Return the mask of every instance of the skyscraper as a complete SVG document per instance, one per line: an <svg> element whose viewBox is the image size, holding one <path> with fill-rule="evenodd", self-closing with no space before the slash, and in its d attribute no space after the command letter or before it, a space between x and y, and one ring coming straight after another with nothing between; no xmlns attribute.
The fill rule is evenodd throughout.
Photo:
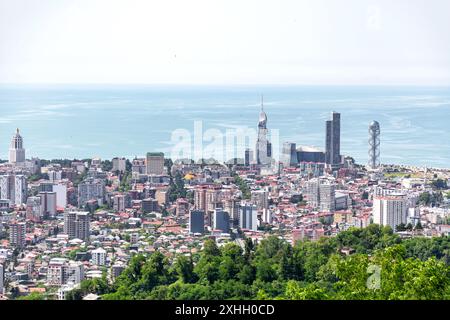
<svg viewBox="0 0 450 320"><path fill-rule="evenodd" d="M213 229L216 230L221 230L225 233L229 233L230 223L230 218L228 212L224 211L221 209L216 209L214 210L213 219Z"/></svg>
<svg viewBox="0 0 450 320"><path fill-rule="evenodd" d="M26 202L27 194L27 181L25 175L14 175L9 174L0 176L0 199L9 199L13 204L17 205L21 205Z"/></svg>
<svg viewBox="0 0 450 320"><path fill-rule="evenodd" d="M189 215L189 232L192 233L203 233L204 231L204 222L205 212L202 210L192 210Z"/></svg>
<svg viewBox="0 0 450 320"><path fill-rule="evenodd" d="M146 158L146 174L149 175L162 175L164 172L164 153L158 152L148 152Z"/></svg>
<svg viewBox="0 0 450 320"><path fill-rule="evenodd" d="M14 200L16 205L21 205L25 203L26 203L27 195L27 180L25 176L23 175L16 175L15 178L15 198Z"/></svg>
<svg viewBox="0 0 450 320"><path fill-rule="evenodd" d="M257 231L258 224L257 211L257 207L254 205L247 204L242 206L241 205L240 214L239 228L244 229L255 231Z"/></svg>
<svg viewBox="0 0 450 320"><path fill-rule="evenodd" d="M326 147L325 160L326 164L330 165L333 170L338 169L341 163L340 146L340 113L332 112L332 120L326 121Z"/></svg>
<svg viewBox="0 0 450 320"><path fill-rule="evenodd" d="M259 117L258 128L258 133L256 147L256 159L258 165L267 166L271 165L271 153L272 155L271 145L267 138L267 132L268 134L267 125L267 116L263 108L263 97L261 103L261 112Z"/></svg>
<svg viewBox="0 0 450 320"><path fill-rule="evenodd" d="M369 129L369 167L372 169L376 169L379 167L380 163L380 126L378 122L374 121L370 124Z"/></svg>
<svg viewBox="0 0 450 320"><path fill-rule="evenodd" d="M40 201L44 218L53 218L56 216L57 200L57 196L56 192L41 192L37 195L40 197L41 201Z"/></svg>
<svg viewBox="0 0 450 320"><path fill-rule="evenodd" d="M12 138L11 144L9 152L9 163L14 164L24 164L25 162L25 150L23 147L23 139L20 134L18 128L16 132L16 133Z"/></svg>
<svg viewBox="0 0 450 320"><path fill-rule="evenodd" d="M0 263L0 295L2 295L4 291L4 267L2 263Z"/></svg>
<svg viewBox="0 0 450 320"><path fill-rule="evenodd" d="M26 218L34 222L41 222L43 218L44 214L43 213L43 208L41 204L41 197L37 197L33 196L32 197L28 197L27 201L26 212Z"/></svg>

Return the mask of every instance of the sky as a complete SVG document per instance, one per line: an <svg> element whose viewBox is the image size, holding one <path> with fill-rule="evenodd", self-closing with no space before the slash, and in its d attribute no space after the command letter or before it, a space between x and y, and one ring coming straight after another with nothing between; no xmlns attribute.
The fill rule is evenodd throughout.
<svg viewBox="0 0 450 320"><path fill-rule="evenodd" d="M397 85L450 85L450 1L444 0L188 0L0 0L0 83L46 83L181 84L330 84L336 85L359 84Z"/></svg>

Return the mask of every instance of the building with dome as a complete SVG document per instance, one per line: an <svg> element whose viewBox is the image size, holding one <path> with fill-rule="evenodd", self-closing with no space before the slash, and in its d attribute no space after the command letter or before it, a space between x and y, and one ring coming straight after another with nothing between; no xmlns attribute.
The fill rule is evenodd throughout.
<svg viewBox="0 0 450 320"><path fill-rule="evenodd" d="M256 160L258 165L265 166L270 166L272 161L271 156L272 158L272 147L270 142L268 141L267 136L268 131L267 126L267 116L264 111L263 104L263 97L261 100L261 112L259 116L258 129L258 133L256 147Z"/></svg>
<svg viewBox="0 0 450 320"><path fill-rule="evenodd" d="M16 133L12 138L11 144L9 152L9 163L15 165L21 165L25 164L25 150L23 146L23 139L19 132L19 129L17 129Z"/></svg>

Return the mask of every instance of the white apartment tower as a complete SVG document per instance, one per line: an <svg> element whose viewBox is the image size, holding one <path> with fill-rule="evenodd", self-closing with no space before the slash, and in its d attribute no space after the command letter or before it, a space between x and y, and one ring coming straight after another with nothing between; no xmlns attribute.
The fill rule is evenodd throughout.
<svg viewBox="0 0 450 320"><path fill-rule="evenodd" d="M394 231L399 224L406 224L408 217L408 206L407 199L406 195L400 194L393 194L385 196L378 196L374 197L373 206L373 223L385 226L390 226Z"/></svg>
<svg viewBox="0 0 450 320"><path fill-rule="evenodd" d="M16 205L21 205L26 203L27 195L27 181L25 175L14 175L9 174L0 176L0 198L9 200Z"/></svg>

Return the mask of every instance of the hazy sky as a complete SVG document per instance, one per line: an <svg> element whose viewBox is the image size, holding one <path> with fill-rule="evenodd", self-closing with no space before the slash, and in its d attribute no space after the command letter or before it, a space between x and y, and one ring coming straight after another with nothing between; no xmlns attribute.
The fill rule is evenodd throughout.
<svg viewBox="0 0 450 320"><path fill-rule="evenodd" d="M98 83L253 84L413 84L450 85L450 1L444 0L192 0L0 0L0 83Z"/></svg>

